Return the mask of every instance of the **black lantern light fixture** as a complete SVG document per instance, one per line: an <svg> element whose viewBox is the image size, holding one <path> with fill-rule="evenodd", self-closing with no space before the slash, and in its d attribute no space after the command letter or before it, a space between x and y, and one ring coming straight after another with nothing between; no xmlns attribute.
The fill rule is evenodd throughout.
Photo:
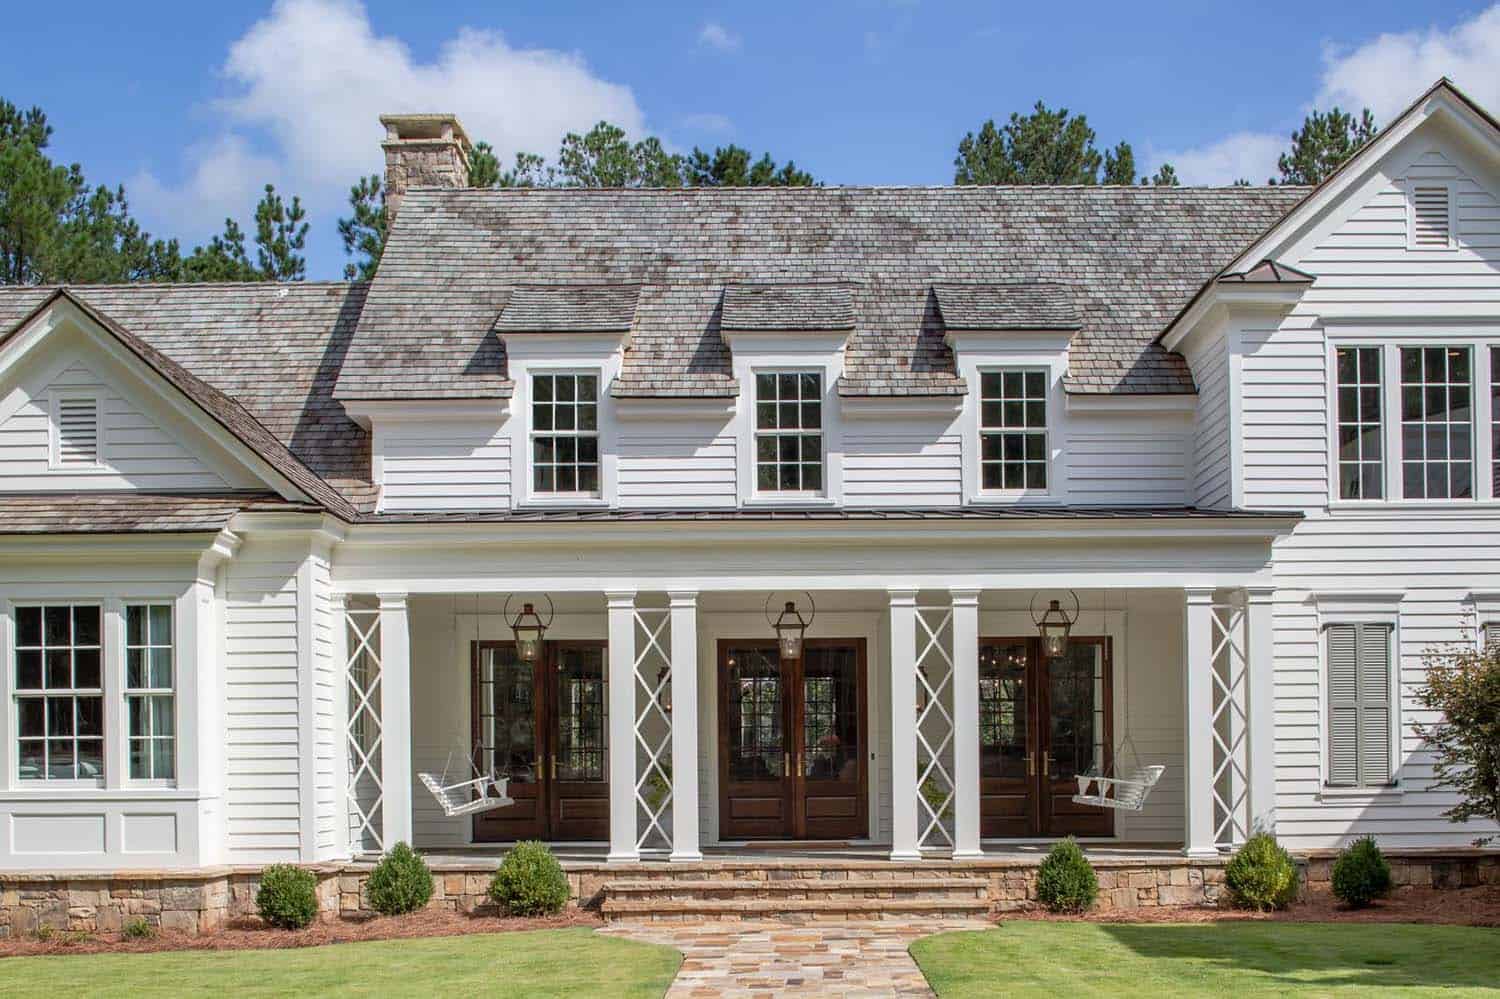
<svg viewBox="0 0 1500 999"><path fill-rule="evenodd" d="M1047 610L1038 618L1035 610L1036 596L1032 598L1031 617L1039 632L1044 656L1049 659L1060 657L1065 653L1071 629L1079 616L1080 606L1076 593L1069 591L1075 606L1071 615L1062 609L1060 600L1054 599L1050 600Z"/></svg>
<svg viewBox="0 0 1500 999"><path fill-rule="evenodd" d="M555 615L555 609L550 597L545 597L548 603L549 612L545 621L540 616L531 602L523 602L522 610L512 618L510 612L511 598L507 598L505 615L514 636L518 659L525 663L534 664L540 657L543 638Z"/></svg>
<svg viewBox="0 0 1500 999"><path fill-rule="evenodd" d="M768 595L765 607L765 615L777 636L780 658L784 660L800 660L802 656L805 633L815 617L816 607L810 593L804 592L809 610L808 616L804 617L794 600L786 600L780 614L772 621L770 613L770 605L776 594Z"/></svg>

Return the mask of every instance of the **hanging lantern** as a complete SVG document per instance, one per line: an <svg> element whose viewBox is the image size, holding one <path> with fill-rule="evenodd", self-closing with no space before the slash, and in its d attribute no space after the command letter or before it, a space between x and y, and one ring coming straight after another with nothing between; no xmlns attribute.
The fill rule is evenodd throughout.
<svg viewBox="0 0 1500 999"><path fill-rule="evenodd" d="M1065 653L1072 626L1078 617L1080 607L1077 595L1070 590L1075 606L1074 612L1070 615L1062 609L1059 600L1050 600L1047 610L1038 618L1035 612L1035 596L1032 601L1031 615L1040 635L1043 654L1046 658L1057 658Z"/></svg>
<svg viewBox="0 0 1500 999"><path fill-rule="evenodd" d="M802 656L805 633L815 616L816 609L810 593L804 593L810 608L810 616L804 617L793 600L786 601L782 610L775 620L771 621L769 607L774 594L767 598L766 616L777 636L780 658L784 660L800 660Z"/></svg>
<svg viewBox="0 0 1500 999"><path fill-rule="evenodd" d="M540 657L543 639L555 612L549 597L549 614L547 620L543 621L531 602L525 602L520 613L511 619L509 613L509 599L507 600L506 613L514 638L518 660L528 664L535 664Z"/></svg>

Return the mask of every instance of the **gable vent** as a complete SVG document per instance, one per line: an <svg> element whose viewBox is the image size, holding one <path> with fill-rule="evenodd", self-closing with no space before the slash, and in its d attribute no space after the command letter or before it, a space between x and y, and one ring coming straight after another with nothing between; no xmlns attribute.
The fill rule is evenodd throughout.
<svg viewBox="0 0 1500 999"><path fill-rule="evenodd" d="M1445 186L1416 186L1413 190L1413 217L1412 240L1414 246L1420 248L1446 248L1451 246L1449 188Z"/></svg>
<svg viewBox="0 0 1500 999"><path fill-rule="evenodd" d="M58 463L62 465L97 464L99 456L98 440L99 432L99 404L95 398L63 398L58 401L58 444L57 449Z"/></svg>

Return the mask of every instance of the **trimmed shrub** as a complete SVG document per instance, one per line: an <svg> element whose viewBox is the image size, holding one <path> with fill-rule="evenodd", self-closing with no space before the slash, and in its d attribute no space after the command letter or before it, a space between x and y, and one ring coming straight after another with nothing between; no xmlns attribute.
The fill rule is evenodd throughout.
<svg viewBox="0 0 1500 999"><path fill-rule="evenodd" d="M507 915L532 916L555 914L561 911L571 896L568 880L559 863L544 844L534 841L518 842L506 855L492 879L488 895Z"/></svg>
<svg viewBox="0 0 1500 999"><path fill-rule="evenodd" d="M1390 867L1372 836L1366 836L1356 840L1340 852L1332 868L1332 890L1335 896L1352 908L1361 908L1378 898L1386 896L1391 891L1392 879Z"/></svg>
<svg viewBox="0 0 1500 999"><path fill-rule="evenodd" d="M1091 907L1097 898L1099 888L1096 875L1075 839L1071 836L1054 845L1039 867L1037 882L1038 899L1049 909L1059 912L1082 912Z"/></svg>
<svg viewBox="0 0 1500 999"><path fill-rule="evenodd" d="M1297 869L1288 852L1268 833L1253 835L1230 860L1225 870L1225 883L1231 900L1237 907L1262 911L1285 908L1295 898L1297 889Z"/></svg>
<svg viewBox="0 0 1500 999"><path fill-rule="evenodd" d="M137 917L124 922L122 929L122 938L129 940L139 940L150 939L156 936L156 929L143 918Z"/></svg>
<svg viewBox="0 0 1500 999"><path fill-rule="evenodd" d="M310 925L317 916L316 879L312 873L285 863L267 866L262 873L256 900L259 915L270 926L287 929L299 929Z"/></svg>
<svg viewBox="0 0 1500 999"><path fill-rule="evenodd" d="M425 861L404 842L398 842L392 850L384 856L372 871L368 879L367 888L370 905L375 911L384 915L398 915L418 910L427 904L433 893L432 875Z"/></svg>

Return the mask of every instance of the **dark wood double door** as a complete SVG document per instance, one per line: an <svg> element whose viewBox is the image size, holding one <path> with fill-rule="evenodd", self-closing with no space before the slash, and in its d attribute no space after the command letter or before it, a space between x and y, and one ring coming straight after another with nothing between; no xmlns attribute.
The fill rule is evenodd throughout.
<svg viewBox="0 0 1500 999"><path fill-rule="evenodd" d="M981 638L979 654L981 809L981 837L988 838L1079 835L1112 836L1112 811L1071 801L1077 790L1076 774L1109 764L1112 743L1111 648L1108 638L1071 638L1062 657L1044 658L1038 638Z"/></svg>
<svg viewBox="0 0 1500 999"><path fill-rule="evenodd" d="M776 641L722 640L718 647L720 837L726 840L769 839L842 840L868 836L867 797L866 661L864 640L808 640L799 660L781 660Z"/></svg>
<svg viewBox="0 0 1500 999"><path fill-rule="evenodd" d="M515 804L473 816L474 841L487 842L539 839L558 841L596 841L608 839L607 644L599 641L546 642L537 663L521 662L513 642L477 642L472 644L471 714L478 765L510 777L507 792Z"/></svg>

